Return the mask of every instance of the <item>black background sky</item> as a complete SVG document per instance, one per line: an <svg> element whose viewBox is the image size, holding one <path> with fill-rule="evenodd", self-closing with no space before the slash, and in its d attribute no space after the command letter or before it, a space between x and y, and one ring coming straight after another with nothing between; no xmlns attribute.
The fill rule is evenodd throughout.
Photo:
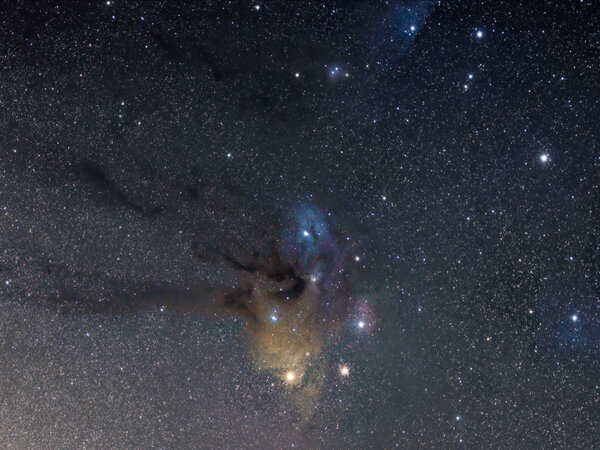
<svg viewBox="0 0 600 450"><path fill-rule="evenodd" d="M600 445L600 151L598 144L600 69L600 11L595 1L466 1L310 2L303 1L111 2L6 2L0 9L0 447L5 448L148 448L382 448L401 447L590 448ZM349 312L335 319L336 331L310 329L328 336L316 360L307 365L315 377L287 385L272 371L259 369L245 318L195 310L190 304L211 302L214 290L241 286L246 278L223 259L227 254L243 262L277 242L297 211L316 211L336 236L343 265L341 272L352 293L329 287L326 294L343 304L350 295ZM85 306L122 301L136 305L136 314L97 314ZM185 296L183 311L169 306Z"/></svg>

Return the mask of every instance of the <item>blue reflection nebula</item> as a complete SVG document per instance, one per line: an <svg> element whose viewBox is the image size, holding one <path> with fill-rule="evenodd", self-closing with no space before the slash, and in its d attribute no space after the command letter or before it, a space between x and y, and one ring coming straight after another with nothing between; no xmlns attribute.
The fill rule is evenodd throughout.
<svg viewBox="0 0 600 450"><path fill-rule="evenodd" d="M342 267L343 253L323 213L314 206L301 206L293 211L291 223L285 229L282 241L284 254L288 260L293 262L300 275L314 283L318 282L322 288L328 288L340 275Z"/></svg>

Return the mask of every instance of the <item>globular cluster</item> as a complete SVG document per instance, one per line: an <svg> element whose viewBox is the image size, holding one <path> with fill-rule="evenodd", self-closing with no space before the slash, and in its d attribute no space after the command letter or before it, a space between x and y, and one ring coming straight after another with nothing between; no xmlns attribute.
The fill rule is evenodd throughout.
<svg viewBox="0 0 600 450"><path fill-rule="evenodd" d="M598 146L600 43L600 10L593 0L531 2L503 1L211 1L143 2L113 0L100 2L20 2L0 11L0 440L1 448L594 448L599 446L600 358L600 153Z"/></svg>

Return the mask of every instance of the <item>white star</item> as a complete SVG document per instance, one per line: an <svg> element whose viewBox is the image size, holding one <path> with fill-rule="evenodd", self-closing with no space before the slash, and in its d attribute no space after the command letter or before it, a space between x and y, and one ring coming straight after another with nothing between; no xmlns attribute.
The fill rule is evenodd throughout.
<svg viewBox="0 0 600 450"><path fill-rule="evenodd" d="M573 322L577 322L578 320L578 316L577 314L573 314L571 317L571 319Z"/></svg>
<svg viewBox="0 0 600 450"><path fill-rule="evenodd" d="M545 163L549 161L549 155L546 153L540 155L540 161L543 163Z"/></svg>

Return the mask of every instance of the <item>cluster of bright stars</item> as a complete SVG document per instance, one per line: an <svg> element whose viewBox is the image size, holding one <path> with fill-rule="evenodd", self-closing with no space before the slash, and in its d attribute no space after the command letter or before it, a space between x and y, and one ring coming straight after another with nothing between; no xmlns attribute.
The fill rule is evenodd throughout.
<svg viewBox="0 0 600 450"><path fill-rule="evenodd" d="M337 76L342 74L342 73L341 69L337 66L330 70L330 76L333 77L337 77ZM347 72L343 72L343 76L345 77L349 77L349 73Z"/></svg>
<svg viewBox="0 0 600 450"><path fill-rule="evenodd" d="M290 385L295 384L299 381L299 377L294 371L290 370L285 373L284 378L285 383ZM338 367L338 372L340 377L345 378L349 377L351 372L350 367L346 364L340 364ZM363 329L368 325L364 320L359 320L357 323L358 328ZM278 320L274 314L270 317L274 321Z"/></svg>
<svg viewBox="0 0 600 450"><path fill-rule="evenodd" d="M297 382L298 381L298 377L294 371L288 371L285 375L285 382L289 384L293 384ZM343 364L339 366L339 375L344 378L347 378L350 374L350 369L348 365L344 364Z"/></svg>
<svg viewBox="0 0 600 450"><path fill-rule="evenodd" d="M298 382L299 378L297 374L291 370L285 373L284 377L284 381L288 384L295 384ZM346 364L340 364L338 367L339 376L345 378L349 377L350 373L350 367ZM364 320L360 320L356 323L359 329L363 329L368 325ZM271 316L271 320L275 322L279 319L277 317L274 312ZM309 353L306 354L309 356Z"/></svg>
<svg viewBox="0 0 600 450"><path fill-rule="evenodd" d="M573 323L577 323L580 319L578 314L577 313L573 313L570 317L570 319ZM534 310L530 308L528 311L528 312L531 316L534 312Z"/></svg>

